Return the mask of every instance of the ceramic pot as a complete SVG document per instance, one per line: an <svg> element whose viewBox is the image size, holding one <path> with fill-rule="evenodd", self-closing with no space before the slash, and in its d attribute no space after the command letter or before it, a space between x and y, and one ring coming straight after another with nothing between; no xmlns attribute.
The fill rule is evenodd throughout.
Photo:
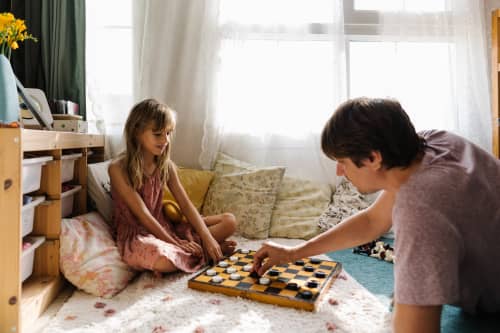
<svg viewBox="0 0 500 333"><path fill-rule="evenodd" d="M18 96L15 77L12 67L8 59L2 54L0 54L0 123L10 123L18 121L19 115L19 107Z"/></svg>

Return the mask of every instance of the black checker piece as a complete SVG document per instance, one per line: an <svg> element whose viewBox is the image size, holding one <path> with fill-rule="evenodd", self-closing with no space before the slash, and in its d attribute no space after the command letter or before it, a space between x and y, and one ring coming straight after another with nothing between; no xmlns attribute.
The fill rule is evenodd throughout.
<svg viewBox="0 0 500 333"><path fill-rule="evenodd" d="M270 287L266 288L265 292L273 294L278 294L283 290L280 288L273 287Z"/></svg>

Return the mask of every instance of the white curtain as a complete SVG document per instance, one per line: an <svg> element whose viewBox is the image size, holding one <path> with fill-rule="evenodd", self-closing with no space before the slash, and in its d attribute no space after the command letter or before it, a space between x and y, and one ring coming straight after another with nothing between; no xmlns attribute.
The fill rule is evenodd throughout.
<svg viewBox="0 0 500 333"><path fill-rule="evenodd" d="M134 94L137 101L146 98L155 98L167 104L177 111L178 117L176 130L172 148L172 158L177 164L187 167L199 167L199 161L205 116L213 112L214 81L215 61L215 53L218 47L217 21L219 6L218 0L195 0L141 0L133 2L134 24L134 46L135 53Z"/></svg>
<svg viewBox="0 0 500 333"><path fill-rule="evenodd" d="M384 76L384 83L378 86L378 93L398 98L406 109L418 129L434 128L451 130L469 139L487 150L491 152L491 108L488 65L489 58L486 28L484 2L473 0L436 0L430 1L400 0L398 6L380 11L380 30L377 37L393 50L382 52L384 60L377 62L378 69ZM369 79L368 84L375 82Z"/></svg>
<svg viewBox="0 0 500 333"><path fill-rule="evenodd" d="M122 136L124 123L133 103L132 90L132 9L131 0L86 0L86 74L87 108L87 118L90 133L100 133L106 135L106 157L115 157L123 148Z"/></svg>
<svg viewBox="0 0 500 333"><path fill-rule="evenodd" d="M283 165L287 167L287 175L331 183L336 183L335 163L325 158L320 149L319 135L325 122L339 103L349 97L364 96L391 96L400 100L418 129L441 128L452 130L491 150L490 95L488 81L488 59L483 2L474 0L396 0L390 1L360 0L207 0L142 0L134 2L134 100L150 97L158 98L178 111L178 126L173 146L173 158L178 164L211 168L217 151L222 151L242 160L259 165Z"/></svg>
<svg viewBox="0 0 500 333"><path fill-rule="evenodd" d="M319 137L324 124L335 108L346 96L345 57L342 2L327 0L279 0L267 1L221 0L219 23L221 38L216 86L217 90L215 111L206 120L201 162L204 167L210 167L217 151L222 151L235 157L260 166L281 165L287 167L286 175L335 184L336 180L334 163L325 157L321 151Z"/></svg>

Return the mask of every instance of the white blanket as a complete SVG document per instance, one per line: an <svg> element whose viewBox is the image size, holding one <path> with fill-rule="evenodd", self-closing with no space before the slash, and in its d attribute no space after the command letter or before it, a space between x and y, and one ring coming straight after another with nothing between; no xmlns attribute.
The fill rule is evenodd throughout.
<svg viewBox="0 0 500 333"><path fill-rule="evenodd" d="M193 290L187 287L187 281L195 274L171 274L161 278L155 278L151 273L143 273L123 291L112 299L103 299L78 291L64 304L43 332L48 333L63 333L90 332L94 333L135 332L150 332L154 333L173 332L299 332L386 332L390 331L390 313L385 305L353 279L347 272L343 271L323 298L316 312L310 312L272 305L235 297ZM239 248L256 250L262 242L237 239ZM300 240L274 239L279 243L291 245L301 242Z"/></svg>

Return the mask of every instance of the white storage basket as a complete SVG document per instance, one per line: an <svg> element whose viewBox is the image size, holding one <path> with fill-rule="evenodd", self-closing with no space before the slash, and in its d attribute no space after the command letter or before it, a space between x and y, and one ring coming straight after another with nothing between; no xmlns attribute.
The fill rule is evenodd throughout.
<svg viewBox="0 0 500 333"><path fill-rule="evenodd" d="M45 200L45 196L38 196L33 198L31 202L24 205L23 206L21 211L22 219L22 237L23 237L32 232L33 228L34 218L35 214L35 210L38 205Z"/></svg>
<svg viewBox="0 0 500 333"><path fill-rule="evenodd" d="M21 258L21 281L23 282L32 275L33 271L35 252L36 249L45 241L45 237L41 236L35 237L26 237L23 241L28 241L32 245L23 251Z"/></svg>
<svg viewBox="0 0 500 333"><path fill-rule="evenodd" d="M75 160L82 157L82 153L77 153L73 154L63 155L61 157L61 181L62 183L67 182L72 180L74 176L74 170Z"/></svg>
<svg viewBox="0 0 500 333"><path fill-rule="evenodd" d="M23 194L31 192L36 191L40 188L42 166L46 164L46 162L50 161L54 158L51 156L41 156L43 157L29 158L23 159L22 166L22 192Z"/></svg>
<svg viewBox="0 0 500 333"><path fill-rule="evenodd" d="M61 214L62 218L68 217L72 214L73 210L74 197L76 193L80 191L82 187L81 185L76 185L71 189L62 193L61 196Z"/></svg>

